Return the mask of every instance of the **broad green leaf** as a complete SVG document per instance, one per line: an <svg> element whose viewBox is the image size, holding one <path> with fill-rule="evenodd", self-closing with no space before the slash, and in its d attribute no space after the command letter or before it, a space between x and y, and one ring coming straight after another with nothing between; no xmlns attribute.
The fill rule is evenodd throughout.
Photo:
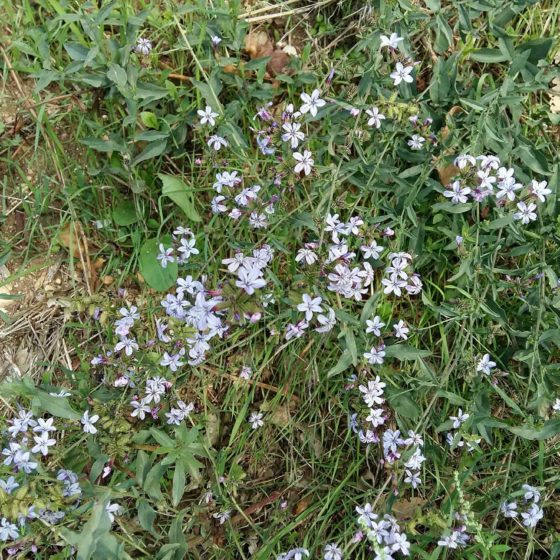
<svg viewBox="0 0 560 560"><path fill-rule="evenodd" d="M94 506L89 519L83 527L82 532L78 534L70 531L66 533L62 533L67 540L77 548L77 554L76 556L78 560L89 560L101 557L97 553L99 541L108 534L111 528L111 522L105 507L109 501L109 497L107 494L105 498Z"/></svg>
<svg viewBox="0 0 560 560"><path fill-rule="evenodd" d="M127 151L126 146L120 140L110 139L105 140L91 137L87 137L79 141L83 144L91 148L101 152L118 152L123 153Z"/></svg>
<svg viewBox="0 0 560 560"><path fill-rule="evenodd" d="M531 440L545 440L553 437L560 433L560 418L555 418L547 421L539 428L533 426L525 425L514 427L510 427L509 430L516 435L524 439Z"/></svg>
<svg viewBox="0 0 560 560"><path fill-rule="evenodd" d="M420 358L429 356L433 353L429 352L431 351L419 349L404 345L399 344L393 345L385 347L386 357L395 357L401 361L411 361Z"/></svg>
<svg viewBox="0 0 560 560"><path fill-rule="evenodd" d="M157 129L158 127L158 121L157 116L152 112L148 111L144 111L140 113L140 117L143 124L148 128Z"/></svg>
<svg viewBox="0 0 560 560"><path fill-rule="evenodd" d="M157 257L160 252L159 245L162 244L164 248L168 248L172 246L172 241L170 236L165 236L159 239L153 238L145 241L140 250L139 261L139 269L144 279L149 286L158 291L165 291L175 284L178 274L178 268L176 262L168 263L164 269Z"/></svg>
<svg viewBox="0 0 560 560"><path fill-rule="evenodd" d="M65 43L64 48L72 60L77 61L84 61L87 59L90 49L78 43Z"/></svg>
<svg viewBox="0 0 560 560"><path fill-rule="evenodd" d="M186 545L186 541L185 536L183 530L183 523L185 515L185 512L183 512L176 516L175 516L170 526L168 533L168 538L170 543L175 543L183 545Z"/></svg>
<svg viewBox="0 0 560 560"><path fill-rule="evenodd" d="M139 498L136 505L138 514L138 519L142 528L151 533L155 533L154 526L154 522L156 518L157 514L155 510L151 507L147 500L143 498Z"/></svg>
<svg viewBox="0 0 560 560"><path fill-rule="evenodd" d="M127 75L126 70L117 64L111 63L107 72L107 78L114 83L120 88L125 88L127 84Z"/></svg>
<svg viewBox="0 0 560 560"><path fill-rule="evenodd" d="M358 359L358 355L357 346L353 331L347 327L344 329L345 337L346 347L351 356L353 366L357 365Z"/></svg>
<svg viewBox="0 0 560 560"><path fill-rule="evenodd" d="M82 415L72 408L66 397L60 397L54 396L34 386L33 381L28 378L21 380L0 384L0 392L5 398L16 397L23 397L31 400L33 407L49 413L54 416L71 420L79 420Z"/></svg>
<svg viewBox="0 0 560 560"><path fill-rule="evenodd" d="M372 296L365 304L362 310L360 318L360 323L364 326L367 320L371 318L376 305L381 295L381 292L378 292Z"/></svg>
<svg viewBox="0 0 560 560"><path fill-rule="evenodd" d="M124 227L124 226L128 226L138 221L138 217L136 211L135 204L131 201L123 201L114 207L112 215L113 215L113 219L117 225Z"/></svg>
<svg viewBox="0 0 560 560"><path fill-rule="evenodd" d="M331 368L327 373L327 377L331 377L336 375L348 369L352 364L352 355L348 350L344 350L338 361L336 365Z"/></svg>
<svg viewBox="0 0 560 560"><path fill-rule="evenodd" d="M150 428L150 433L155 440L156 440L158 444L164 447L172 448L176 445L175 441L164 432L155 428Z"/></svg>
<svg viewBox="0 0 560 560"><path fill-rule="evenodd" d="M160 156L165 150L167 146L167 139L164 139L153 142L150 142L145 148L132 162L134 166L135 166L144 161L150 159Z"/></svg>
<svg viewBox="0 0 560 560"><path fill-rule="evenodd" d="M392 408L395 412L397 414L408 418L415 419L420 415L421 411L419 407L409 395L405 394L399 394L388 398L389 402Z"/></svg>
<svg viewBox="0 0 560 560"><path fill-rule="evenodd" d="M470 53L469 58L472 60L485 63L496 63L508 61L509 59L500 49L490 48L483 48L474 50Z"/></svg>
<svg viewBox="0 0 560 560"><path fill-rule="evenodd" d="M137 455L136 459L135 472L137 483L143 486L146 475L151 465L150 457L145 451L140 450Z"/></svg>
<svg viewBox="0 0 560 560"><path fill-rule="evenodd" d="M64 397L59 397L53 396L43 391L38 391L34 400L38 402L40 408L54 416L74 420L78 420L81 418L81 414L74 410L68 401L68 399Z"/></svg>
<svg viewBox="0 0 560 560"><path fill-rule="evenodd" d="M200 222L201 218L195 208L192 190L182 179L174 176L162 174L157 174L163 183L162 194L168 197L181 208L187 217L194 222Z"/></svg>
<svg viewBox="0 0 560 560"><path fill-rule="evenodd" d="M164 500L163 496L161 492L161 481L164 475L167 470L166 466L160 463L156 463L150 470L147 475L144 483L143 487L147 494L152 498L159 501L163 501Z"/></svg>

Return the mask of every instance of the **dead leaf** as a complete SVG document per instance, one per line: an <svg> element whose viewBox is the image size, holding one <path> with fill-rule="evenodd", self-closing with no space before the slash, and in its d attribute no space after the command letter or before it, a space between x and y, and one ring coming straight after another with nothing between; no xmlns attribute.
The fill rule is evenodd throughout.
<svg viewBox="0 0 560 560"><path fill-rule="evenodd" d="M268 63L266 68L270 76L274 77L280 74L283 74L286 67L288 66L290 57L283 51L278 49L273 51L271 55L271 59Z"/></svg>
<svg viewBox="0 0 560 560"><path fill-rule="evenodd" d="M206 414L206 435L210 446L213 447L217 444L220 438L220 421L217 415L211 412Z"/></svg>
<svg viewBox="0 0 560 560"><path fill-rule="evenodd" d="M260 58L263 56L268 56L260 53L271 53L273 50L273 45L268 35L265 31L255 31L247 34L245 38L245 50L251 59Z"/></svg>
<svg viewBox="0 0 560 560"><path fill-rule="evenodd" d="M450 183L451 179L459 173L459 168L454 165L455 164L451 164L444 167L441 167L437 169L439 175L440 181L442 185L446 186Z"/></svg>
<svg viewBox="0 0 560 560"><path fill-rule="evenodd" d="M312 496L307 496L298 501L295 505L293 509L293 512L295 516L299 515L305 511L311 504L312 500Z"/></svg>
<svg viewBox="0 0 560 560"><path fill-rule="evenodd" d="M285 45L282 50L291 57L297 57L298 55L297 49L294 46L290 45Z"/></svg>
<svg viewBox="0 0 560 560"><path fill-rule="evenodd" d="M251 59L261 58L267 56L271 56L274 50L273 44L268 35L265 31L255 31L247 34L245 38L245 50L249 55Z"/></svg>
<svg viewBox="0 0 560 560"><path fill-rule="evenodd" d="M236 74L238 73L238 69L236 65L232 64L229 64L225 66L224 65L223 70L224 72L230 74Z"/></svg>
<svg viewBox="0 0 560 560"><path fill-rule="evenodd" d="M59 234L58 239L59 243L68 250L71 255L78 260L79 266L83 271L90 293L97 283L97 273L90 258L89 245L87 238L80 222L68 222Z"/></svg>
<svg viewBox="0 0 560 560"><path fill-rule="evenodd" d="M408 499L403 498L395 501L392 507L392 511L394 512L395 516L398 520L410 520L416 515L417 511L422 509L422 508L426 503L425 499L418 496L416 497L412 497Z"/></svg>

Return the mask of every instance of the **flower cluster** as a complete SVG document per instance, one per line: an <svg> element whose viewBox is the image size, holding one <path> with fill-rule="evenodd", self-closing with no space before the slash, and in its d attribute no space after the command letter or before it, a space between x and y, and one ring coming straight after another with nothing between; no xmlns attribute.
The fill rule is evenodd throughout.
<svg viewBox="0 0 560 560"><path fill-rule="evenodd" d="M369 502L362 506L357 506L356 511L358 514L357 522L360 528L361 532L357 537L361 539L364 535L372 545L375 553L374 560L393 560L396 554L400 554L404 556L409 556L410 552L410 543L406 534L402 530L397 521L393 516L386 514L382 517L375 513L373 507Z"/></svg>
<svg viewBox="0 0 560 560"><path fill-rule="evenodd" d="M446 439L448 446L455 448L463 448L465 445L469 453L473 452L481 442L481 438L479 437L466 435L462 433L461 427L467 422L470 417L470 415L459 408L456 416L450 416L449 418L452 422L452 428L456 430L455 434L453 431L446 433Z"/></svg>
<svg viewBox="0 0 560 560"><path fill-rule="evenodd" d="M18 491L18 504L13 510L15 519L11 520L6 517L0 518L0 541L5 542L15 541L27 533L29 523L37 519L48 525L55 525L66 516L66 512L56 508L49 498L48 494L41 499L42 507L35 506L32 494L28 496L29 488L36 484L32 482L32 477L40 477L42 485L49 479L49 465L45 459L50 454L53 447L63 439L57 437L59 431L66 428L55 426L53 417L36 417L28 410L20 409L15 417L10 420L7 434L9 438L1 453L3 457L2 465L13 472L6 478L0 478L0 493L11 495ZM59 469L46 486L52 489L52 496L61 495L69 510L75 510L80 503L82 491L77 473L67 469ZM108 512L113 513L120 511L119 504L107 504ZM17 543L13 551L20 550L24 544L22 540L21 546ZM17 489L26 489L22 494ZM54 488L61 484L62 488Z"/></svg>
<svg viewBox="0 0 560 560"><path fill-rule="evenodd" d="M470 537L467 531L466 517L456 512L454 526L445 533L438 542L438 546L449 549L456 549L464 547L468 544Z"/></svg>
<svg viewBox="0 0 560 560"><path fill-rule="evenodd" d="M238 175L238 171L223 171L216 174L216 180L213 187L218 194L211 200L211 209L214 214L228 213L229 217L236 221L245 216L249 216L249 225L254 229L266 229L269 224L269 216L275 213L275 204L279 198L276 194L266 201L259 199L260 185L243 186L243 176ZM228 202L233 202L236 207L229 209Z"/></svg>
<svg viewBox="0 0 560 560"><path fill-rule="evenodd" d="M547 197L552 192L545 181L532 180L530 185L526 187L516 179L514 169L502 166L499 158L494 155L482 155L477 157L467 154L462 154L456 158L454 163L459 173L443 193L454 204L465 203L471 200L475 202L481 202L488 198L494 198L498 207L504 207L517 200L516 205L517 210L513 215L513 219L520 221L524 226L537 219L537 202L544 203Z"/></svg>
<svg viewBox="0 0 560 560"><path fill-rule="evenodd" d="M384 462L391 465L401 458L402 453L406 449L406 459L404 463L405 483L409 484L415 489L421 484L420 471L425 460L422 450L424 443L423 438L412 430L408 431L408 437L402 437L400 430L395 430L388 428L382 428L388 419L388 415L383 407L385 406L384 387L386 386L378 376L357 387L367 408L363 415L364 421L360 421L358 413L353 413L350 417L350 427L358 436L361 442L368 445L382 442Z"/></svg>
<svg viewBox="0 0 560 560"><path fill-rule="evenodd" d="M251 256L246 256L242 251L237 251L233 257L222 260L222 264L227 265L228 271L237 275L237 279L235 285L243 290L249 295L255 294L255 290L263 288L266 284L264 273L267 267L272 261L274 254L273 249L266 244L259 248L254 249Z"/></svg>
<svg viewBox="0 0 560 560"><path fill-rule="evenodd" d="M541 497L540 491L536 488L527 484L522 485L523 500L526 510L521 513L522 523L528 528L535 528L538 523L543 517L544 513L539 504ZM515 501L506 501L501 504L500 509L505 518L517 518L519 514L518 507L518 503Z"/></svg>
<svg viewBox="0 0 560 560"><path fill-rule="evenodd" d="M307 549L300 547L292 549L285 553L283 553L277 556L277 560L304 560L305 558L309 558L310 554Z"/></svg>

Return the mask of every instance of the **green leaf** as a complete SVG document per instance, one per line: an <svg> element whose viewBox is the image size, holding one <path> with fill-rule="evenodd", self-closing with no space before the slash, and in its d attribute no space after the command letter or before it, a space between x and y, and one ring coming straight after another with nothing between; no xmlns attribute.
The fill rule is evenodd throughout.
<svg viewBox="0 0 560 560"><path fill-rule="evenodd" d="M161 99L169 95L168 89L150 83L138 82L136 86L135 95L135 99L140 99L144 100L144 104L157 100Z"/></svg>
<svg viewBox="0 0 560 560"><path fill-rule="evenodd" d="M90 49L78 43L65 43L64 48L72 60L77 61L84 61L87 59Z"/></svg>
<svg viewBox="0 0 560 560"><path fill-rule="evenodd" d="M194 222L199 222L202 220L195 208L192 191L186 183L181 179L174 176L162 174L157 174L163 183L162 194L168 197L181 208L187 217Z"/></svg>
<svg viewBox="0 0 560 560"><path fill-rule="evenodd" d="M338 361L336 365L327 372L327 377L332 377L344 371L349 368L352 364L352 355L348 350L344 350Z"/></svg>
<svg viewBox="0 0 560 560"><path fill-rule="evenodd" d="M139 261L139 266L140 272L148 285L158 291L165 291L175 284L178 274L178 268L176 262L168 263L165 269L157 259L157 255L160 253L159 247L160 243L166 248L172 247L172 241L170 236L165 236L159 239L153 238L145 241L140 250Z"/></svg>
<svg viewBox="0 0 560 560"><path fill-rule="evenodd" d="M432 208L434 211L441 210L445 211L447 213L458 214L468 212L472 207L472 203L458 204L454 204L450 202L444 202L442 203L438 203L434 204Z"/></svg>
<svg viewBox="0 0 560 560"><path fill-rule="evenodd" d="M183 545L187 545L183 529L183 521L185 516L184 512L174 517L169 529L168 534L168 538L170 543L174 543Z"/></svg>
<svg viewBox="0 0 560 560"><path fill-rule="evenodd" d="M549 172L547 159L540 150L525 144L520 146L516 149L516 153L526 166L534 172L547 175Z"/></svg>
<svg viewBox="0 0 560 560"><path fill-rule="evenodd" d="M150 159L154 158L161 155L165 150L167 146L167 139L163 139L161 140L149 143L143 151L133 160L132 164L135 166L144 161Z"/></svg>
<svg viewBox="0 0 560 560"><path fill-rule="evenodd" d="M136 460L135 471L136 479L139 485L143 486L146 475L151 464L150 458L146 452L140 450L137 455Z"/></svg>
<svg viewBox="0 0 560 560"><path fill-rule="evenodd" d="M103 558L103 560L131 560L131 558L125 551L125 544L117 539L113 534L108 533L101 536L98 541L95 553L96 558Z"/></svg>
<svg viewBox="0 0 560 560"><path fill-rule="evenodd" d="M38 400L39 407L54 416L71 420L78 420L82 417L78 412L74 410L66 398L62 397L56 397L42 391L38 391L34 400Z"/></svg>
<svg viewBox="0 0 560 560"><path fill-rule="evenodd" d="M357 346L353 331L347 327L344 328L345 336L346 347L351 356L353 366L357 365L358 359L358 355Z"/></svg>
<svg viewBox="0 0 560 560"><path fill-rule="evenodd" d="M107 492L104 499L93 507L90 518L84 526L81 533L76 533L65 528L62 528L61 533L65 540L77 548L77 553L76 558L79 560L88 560L101 557L106 558L108 557L97 555L99 542L109 533L111 526L111 522L105 508L109 500L109 496Z"/></svg>
<svg viewBox="0 0 560 560"><path fill-rule="evenodd" d="M133 136L133 141L138 142L142 141L153 142L159 140L167 139L169 136L169 132L162 132L155 130L148 130L137 133Z"/></svg>
<svg viewBox="0 0 560 560"><path fill-rule="evenodd" d="M87 137L79 141L83 144L91 148L101 152L114 152L114 151L122 153L126 152L126 146L120 141L110 139L106 140L99 139L91 137Z"/></svg>
<svg viewBox="0 0 560 560"><path fill-rule="evenodd" d="M470 53L469 58L472 60L485 63L496 63L508 61L509 57L504 54L500 49L490 48L480 48L482 49L477 49Z"/></svg>
<svg viewBox="0 0 560 560"><path fill-rule="evenodd" d="M114 208L112 213L113 219L117 225L124 227L132 224L138 222L138 217L136 213L136 209L134 203L131 201L123 201Z"/></svg>
<svg viewBox="0 0 560 560"><path fill-rule="evenodd" d="M381 295L381 292L377 292L366 302L362 310L360 318L360 324L365 325L367 320L372 316L373 312L378 301Z"/></svg>
<svg viewBox="0 0 560 560"><path fill-rule="evenodd" d="M393 396L389 396L388 399L391 405L391 407L398 415L413 419L418 418L421 412L419 407L410 396L401 393Z"/></svg>
<svg viewBox="0 0 560 560"><path fill-rule="evenodd" d="M319 232L316 224L311 214L306 212L297 213L292 216L290 222L293 227L304 227L309 229L313 231L318 234Z"/></svg>
<svg viewBox="0 0 560 560"><path fill-rule="evenodd" d="M509 430L516 435L524 439L531 440L545 440L553 437L560 433L560 418L555 418L545 422L541 428L537 428L529 425L524 425L516 427L510 427Z"/></svg>
<svg viewBox="0 0 560 560"><path fill-rule="evenodd" d="M140 113L140 117L143 124L148 128L157 129L158 127L158 121L157 116L152 112L148 111L144 111Z"/></svg>
<svg viewBox="0 0 560 560"><path fill-rule="evenodd" d="M136 505L138 514L138 519L142 528L151 533L155 533L154 526L154 522L156 518L157 514L155 510L151 507L147 500L143 498L139 498Z"/></svg>
<svg viewBox="0 0 560 560"><path fill-rule="evenodd" d="M429 356L433 353L427 350L423 350L404 345L398 344L385 347L386 357L395 357L401 361L411 361L420 358Z"/></svg>
<svg viewBox="0 0 560 560"><path fill-rule="evenodd" d="M107 78L114 83L120 88L125 88L127 84L127 75L126 70L117 64L111 63L107 72Z"/></svg>
<svg viewBox="0 0 560 560"><path fill-rule="evenodd" d="M24 378L21 380L0 384L0 392L5 398L16 397L23 397L31 400L34 407L47 412L54 416L71 420L79 420L82 415L73 409L66 398L53 396L46 392L34 386L33 381L29 378Z"/></svg>
<svg viewBox="0 0 560 560"><path fill-rule="evenodd" d="M539 61L546 58L554 42L553 38L538 38L540 39L530 40L525 42L517 47L516 50L522 52L529 51L529 55L528 60L533 64L538 64Z"/></svg>
<svg viewBox="0 0 560 560"><path fill-rule="evenodd" d="M159 445L172 449L175 445L175 441L171 438L164 432L155 428L150 428L150 433Z"/></svg>
<svg viewBox="0 0 560 560"><path fill-rule="evenodd" d="M214 111L214 112L221 113L221 105L218 99L218 96L221 90L221 85L219 80L215 74L209 78L209 83L199 81L195 79L191 79L191 82L202 95L207 103Z"/></svg>
<svg viewBox="0 0 560 560"><path fill-rule="evenodd" d="M156 463L150 470L147 475L144 483L143 487L147 494L152 498L159 501L163 501L164 498L161 492L161 480L163 476L167 470L167 466L160 463Z"/></svg>
<svg viewBox="0 0 560 560"><path fill-rule="evenodd" d="M172 486L172 503L175 508L180 502L183 496L185 488L185 467L182 461L177 461L175 467Z"/></svg>

